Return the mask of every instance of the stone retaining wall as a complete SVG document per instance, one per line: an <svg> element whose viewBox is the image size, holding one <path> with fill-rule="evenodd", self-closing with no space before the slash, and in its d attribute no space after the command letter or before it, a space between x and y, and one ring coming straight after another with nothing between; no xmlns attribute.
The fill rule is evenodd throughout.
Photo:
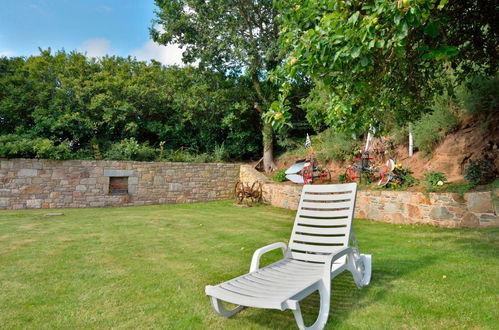
<svg viewBox="0 0 499 330"><path fill-rule="evenodd" d="M125 161L90 161L72 160L66 161L19 159L8 160L0 158L0 209L49 208L67 208L143 205L173 203L199 202L231 199L233 186L239 177L239 164L141 162ZM109 190L110 177L127 177L128 193L121 195L110 195Z"/></svg>
<svg viewBox="0 0 499 330"><path fill-rule="evenodd" d="M356 217L365 218L392 223L417 224L430 224L445 227L499 227L499 213L499 188L493 192L472 192L463 194L449 193L431 193L427 195L419 192L383 191L359 191L356 204ZM263 182L263 201L274 206L296 210L299 202L302 186L294 184L278 184L271 181L267 177L248 166L242 165L239 178L244 182L250 183L256 180Z"/></svg>

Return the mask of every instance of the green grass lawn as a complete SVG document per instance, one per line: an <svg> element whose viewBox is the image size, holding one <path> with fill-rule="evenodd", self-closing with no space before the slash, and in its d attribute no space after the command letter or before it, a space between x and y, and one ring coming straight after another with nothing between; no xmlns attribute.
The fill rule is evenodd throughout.
<svg viewBox="0 0 499 330"><path fill-rule="evenodd" d="M119 208L85 209L65 209L64 216L46 217L47 210L0 211L0 328L134 328L255 329L296 328L292 311L265 310L248 308L231 319L224 319L214 313L204 292L205 285L218 283L247 272L253 251L264 245L289 239L294 212L263 206L248 208L233 207L231 202L208 203ZM355 219L355 228L362 252L373 254L373 275L370 287L358 289L347 272L332 280L332 304L327 328L354 329L446 329L451 328L498 329L498 230L446 229L423 226L402 226ZM313 321L318 309L318 297L313 295L303 303L305 320ZM276 253L267 256L265 262L278 257Z"/></svg>

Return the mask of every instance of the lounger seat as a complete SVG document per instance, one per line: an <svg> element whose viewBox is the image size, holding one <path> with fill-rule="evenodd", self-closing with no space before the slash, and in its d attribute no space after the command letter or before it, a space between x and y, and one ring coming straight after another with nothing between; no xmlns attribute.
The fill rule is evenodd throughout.
<svg viewBox="0 0 499 330"><path fill-rule="evenodd" d="M297 294L309 288L313 287L322 278L324 266L321 264L307 264L303 262L290 259L285 259L255 271L238 277L215 286L206 286L206 294L210 296L214 296L231 303L251 307L274 309L284 310L288 308L287 301L293 298Z"/></svg>

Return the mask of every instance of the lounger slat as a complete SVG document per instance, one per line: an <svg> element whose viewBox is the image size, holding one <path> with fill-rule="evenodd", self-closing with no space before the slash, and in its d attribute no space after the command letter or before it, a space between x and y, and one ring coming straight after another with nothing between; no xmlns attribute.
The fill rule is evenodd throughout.
<svg viewBox="0 0 499 330"><path fill-rule="evenodd" d="M318 253L325 253L329 254L335 251L338 247L342 247L342 245L331 245L333 246L317 245L304 244L292 242L288 245L292 250L296 250L309 252Z"/></svg>
<svg viewBox="0 0 499 330"><path fill-rule="evenodd" d="M352 212L352 210L321 210L323 211L315 210L308 210L302 209L298 212L300 217L318 217L322 218L341 217L347 217L351 216Z"/></svg>
<svg viewBox="0 0 499 330"><path fill-rule="evenodd" d="M342 236L315 236L299 234L295 234L293 237L293 242L303 242L314 243L335 244L345 244L347 239L344 235Z"/></svg>
<svg viewBox="0 0 499 330"><path fill-rule="evenodd" d="M285 282L279 281L274 281L276 280L271 281L267 279L262 279L249 274L247 275L249 276L240 279L238 280L245 282L250 282L263 287L268 287L270 286L278 288L291 288L296 286L292 283Z"/></svg>
<svg viewBox="0 0 499 330"><path fill-rule="evenodd" d="M273 271L267 268L263 268L257 272L253 273L254 276L264 279L275 280L281 280L285 279L290 280L296 279L296 277L291 275L281 274L283 273Z"/></svg>
<svg viewBox="0 0 499 330"><path fill-rule="evenodd" d="M239 282L234 281L229 283L230 287L239 292L245 293L249 295L257 296L263 298L271 296L289 295L296 292L296 287L283 290L279 290L273 287L268 287L264 289L254 286L249 286Z"/></svg>
<svg viewBox="0 0 499 330"><path fill-rule="evenodd" d="M273 309L277 309L281 310L282 302L280 299L271 299L274 297L258 298L252 297L247 295L236 293L222 288L218 285L219 286L208 288L206 289L206 293L210 295L216 296L217 298L230 303L252 307L266 308Z"/></svg>
<svg viewBox="0 0 499 330"><path fill-rule="evenodd" d="M322 266L318 265L314 266L307 265L303 265L300 263L288 262L286 264L282 264L276 265L276 267L282 268L288 271L292 272L309 273L314 273L319 272L322 270Z"/></svg>
<svg viewBox="0 0 499 330"><path fill-rule="evenodd" d="M248 275L247 279L253 282L255 282L264 285L273 285L275 286L284 284L282 283L284 282L274 279L269 279L262 276L256 276L252 274L248 274ZM291 284L286 284L289 285L293 285Z"/></svg>
<svg viewBox="0 0 499 330"><path fill-rule="evenodd" d="M255 284L255 283L248 282L240 281L231 282L231 284L242 289L243 289L255 292L259 294L263 294L264 296L271 295L288 295L293 294L296 290L296 284L295 287L281 288L269 286ZM310 278L308 282L311 282Z"/></svg>
<svg viewBox="0 0 499 330"><path fill-rule="evenodd" d="M346 227L335 227L331 228L323 227L313 227L297 225L295 228L295 233L306 233L310 234L327 235L345 235L347 230Z"/></svg>
<svg viewBox="0 0 499 330"><path fill-rule="evenodd" d="M315 267L320 269L323 270L323 266L322 264L306 263L292 259L291 260L290 258L289 263L295 265L299 265L301 267Z"/></svg>
<svg viewBox="0 0 499 330"><path fill-rule="evenodd" d="M303 188L303 192L306 193L331 193L331 185L305 185ZM348 184L335 185L334 187L334 192L355 192L356 190L356 183L350 183Z"/></svg>
<svg viewBox="0 0 499 330"><path fill-rule="evenodd" d="M310 254L298 252L291 252L292 259L307 261L320 262L324 263L328 258L329 257L328 255L314 254Z"/></svg>
<svg viewBox="0 0 499 330"><path fill-rule="evenodd" d="M353 207L351 201L345 202L306 202L304 201L301 205L302 208L307 208L320 209L329 210L334 209L349 208Z"/></svg>
<svg viewBox="0 0 499 330"><path fill-rule="evenodd" d="M314 277L318 275L318 274L322 274L323 268L318 269L304 270L298 267L294 268L295 269L285 268L281 269L282 272L286 271L292 273L292 274L296 274L300 275L296 278L301 279L309 277Z"/></svg>
<svg viewBox="0 0 499 330"><path fill-rule="evenodd" d="M284 279L298 281L304 277L303 274L295 273L280 271L276 269L270 268L263 268L262 270L257 273L260 274L265 277L270 277L278 279Z"/></svg>
<svg viewBox="0 0 499 330"><path fill-rule="evenodd" d="M303 200L308 201L327 201L331 202L334 201L338 202L343 201L350 200L354 197L353 194L342 194L326 195L322 195L306 194L303 196Z"/></svg>
<svg viewBox="0 0 499 330"><path fill-rule="evenodd" d="M322 219L308 218L304 218L298 217L297 221L296 219L297 224L320 226L345 226L349 225L351 221L347 218L333 219Z"/></svg>

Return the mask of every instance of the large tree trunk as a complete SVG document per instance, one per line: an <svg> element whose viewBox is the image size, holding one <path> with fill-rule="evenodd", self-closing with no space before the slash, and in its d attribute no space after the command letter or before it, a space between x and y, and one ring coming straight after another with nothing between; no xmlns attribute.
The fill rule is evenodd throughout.
<svg viewBox="0 0 499 330"><path fill-rule="evenodd" d="M273 159L273 130L271 124L264 122L262 131L264 152L263 155L263 167L265 172L270 172L275 170L275 165Z"/></svg>
<svg viewBox="0 0 499 330"><path fill-rule="evenodd" d="M273 158L273 129L271 123L262 122L263 151L263 168L265 172L270 172L275 170L275 166ZM261 85L257 75L253 72L252 77L253 86L256 92L258 97L265 106L269 105L267 101L261 90ZM259 107L257 103L254 108L262 114L264 110Z"/></svg>

